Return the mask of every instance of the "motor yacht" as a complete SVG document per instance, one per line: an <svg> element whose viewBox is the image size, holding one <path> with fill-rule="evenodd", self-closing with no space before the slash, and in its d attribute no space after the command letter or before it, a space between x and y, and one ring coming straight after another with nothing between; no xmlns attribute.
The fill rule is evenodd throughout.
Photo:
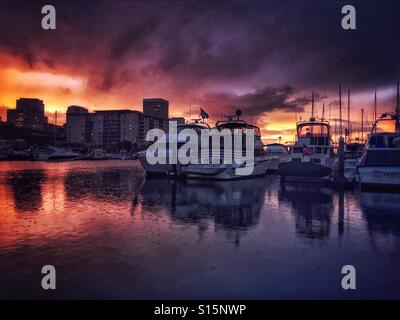
<svg viewBox="0 0 400 320"><path fill-rule="evenodd" d="M288 155L289 155L287 147L285 145L278 143L271 143L273 144L268 144L265 149L266 150L267 164L267 172L272 173L278 172L279 170L279 163L288 161Z"/></svg>
<svg viewBox="0 0 400 320"><path fill-rule="evenodd" d="M361 185L386 186L400 186L400 94L399 83L397 83L397 95L395 113L386 113L376 120L369 136L364 152L357 170L359 180Z"/></svg>
<svg viewBox="0 0 400 320"><path fill-rule="evenodd" d="M309 121L299 121L296 126L297 130L296 143L289 148L288 162L280 163L279 168L279 173L284 179L293 180L308 180L312 181L321 180L327 180L332 178L334 162L334 155L333 144L331 138L331 127L328 121L321 120L311 117Z"/></svg>
<svg viewBox="0 0 400 320"><path fill-rule="evenodd" d="M182 173L188 178L227 180L249 178L263 175L266 173L267 163L266 153L264 149L264 145L262 141L259 127L240 119L241 111L237 109L236 116L227 116L227 120L218 121L215 126L217 133L225 129L229 130L233 133L237 133L242 134L242 150L239 151L243 154L246 154L245 136L249 130L253 130L254 134L254 150L250 151L252 152L251 163L239 163L235 158L234 141L230 145L230 149L225 149L224 143L220 143L220 153L216 155L209 149L201 152L206 152L206 154L201 154L201 158L206 157L210 159L209 164L200 163L194 164L189 164L182 166ZM243 168L245 165L252 166L252 172L249 174L240 174L237 169ZM227 161L224 157L226 153L233 158ZM217 156L216 162L213 158Z"/></svg>
<svg viewBox="0 0 400 320"><path fill-rule="evenodd" d="M196 119L186 123L177 123L177 135L172 135L167 133L164 137L160 138L161 140L165 142L166 148L157 150L157 157L162 160L162 163L152 164L149 163L146 156L147 150L140 151L136 155L147 174L152 175L172 175L176 176L181 174L181 165L178 158L178 164L170 164L169 157L169 148L171 143L176 142L177 148L186 143L186 139L179 138L179 134L182 130L187 129L192 129L196 134L200 135L202 129L210 129L209 125L198 119Z"/></svg>
<svg viewBox="0 0 400 320"><path fill-rule="evenodd" d="M369 136L368 141L359 165L357 169L359 181L363 185L387 185L389 186L400 185L400 116L397 114L383 114L375 123Z"/></svg>

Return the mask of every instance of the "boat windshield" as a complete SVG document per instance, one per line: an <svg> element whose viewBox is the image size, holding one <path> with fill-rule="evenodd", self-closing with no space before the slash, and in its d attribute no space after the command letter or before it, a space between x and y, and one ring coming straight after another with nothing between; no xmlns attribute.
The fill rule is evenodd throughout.
<svg viewBox="0 0 400 320"><path fill-rule="evenodd" d="M398 150L371 150L370 148L366 154L364 165L369 166L400 166L400 149Z"/></svg>
<svg viewBox="0 0 400 320"><path fill-rule="evenodd" d="M195 131L196 131L197 134L200 134L202 129L208 129L210 128L206 125L200 124L185 124L183 125L178 125L177 129L177 133L180 133L182 130L187 129L191 129Z"/></svg>
<svg viewBox="0 0 400 320"><path fill-rule="evenodd" d="M371 135L368 141L368 147L371 148L394 148L399 149L400 147L400 132L398 133L383 133L371 134Z"/></svg>
<svg viewBox="0 0 400 320"><path fill-rule="evenodd" d="M246 134L249 129L253 129L254 131L254 135L258 137L260 137L261 136L260 129L257 127L244 122L226 122L228 123L219 124L217 127L218 130L228 129L232 130L237 129L242 130L243 134Z"/></svg>
<svg viewBox="0 0 400 320"><path fill-rule="evenodd" d="M381 133L385 132L386 133L391 133L400 132L400 119L379 119L375 124L373 131L374 132Z"/></svg>
<svg viewBox="0 0 400 320"><path fill-rule="evenodd" d="M303 123L298 125L297 130L298 137L303 138L311 137L314 136L325 137L329 137L330 135L330 129L328 124L326 123L316 123L306 122L308 123Z"/></svg>

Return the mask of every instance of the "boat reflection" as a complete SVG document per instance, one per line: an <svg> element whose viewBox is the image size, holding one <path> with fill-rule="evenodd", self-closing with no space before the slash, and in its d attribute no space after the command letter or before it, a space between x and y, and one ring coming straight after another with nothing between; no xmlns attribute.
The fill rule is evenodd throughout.
<svg viewBox="0 0 400 320"><path fill-rule="evenodd" d="M186 223L197 223L202 229L207 228L205 221L213 221L215 229L222 228L226 230L231 230L244 231L258 224L261 210L264 204L264 198L266 190L266 186L265 179L254 179L234 181L229 181L171 180L159 178L151 178L146 180L141 191L142 213L149 212L157 212L157 207L167 211L175 221L180 221ZM238 233L234 235L234 241L238 242Z"/></svg>
<svg viewBox="0 0 400 320"><path fill-rule="evenodd" d="M291 205L293 214L295 215L296 223L296 232L300 235L309 238L324 238L329 235L331 218L331 214L334 208L333 199L333 190L319 186L307 185L303 185L296 183L282 183L279 193L279 200L289 202Z"/></svg>
<svg viewBox="0 0 400 320"><path fill-rule="evenodd" d="M361 191L359 195L359 203L363 213L363 216L367 224L368 230L373 234L391 235L400 236L400 193L367 192Z"/></svg>

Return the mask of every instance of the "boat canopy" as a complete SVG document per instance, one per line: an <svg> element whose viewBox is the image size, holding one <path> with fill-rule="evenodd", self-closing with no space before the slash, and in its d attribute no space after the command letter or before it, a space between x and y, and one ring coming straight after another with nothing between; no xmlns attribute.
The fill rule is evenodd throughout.
<svg viewBox="0 0 400 320"><path fill-rule="evenodd" d="M330 137L330 126L328 122L319 122L321 121L315 122L311 121L309 122L303 122L298 124L297 127L297 134L299 138L318 137Z"/></svg>
<svg viewBox="0 0 400 320"><path fill-rule="evenodd" d="M218 130L229 129L231 130L236 129L242 130L243 133L246 134L248 129L253 129L254 131L254 135L258 137L262 136L261 135L259 127L250 124L242 120L235 120L233 121L219 121L216 123L216 127Z"/></svg>
<svg viewBox="0 0 400 320"><path fill-rule="evenodd" d="M391 133L400 132L400 118L398 117L391 117L393 118L379 119L377 120L372 131L372 132L381 133Z"/></svg>
<svg viewBox="0 0 400 320"><path fill-rule="evenodd" d="M179 133L183 130L186 129L190 129L195 130L197 134L200 134L202 129L210 129L209 125L205 123L186 123L184 124L178 124L177 128L177 132Z"/></svg>

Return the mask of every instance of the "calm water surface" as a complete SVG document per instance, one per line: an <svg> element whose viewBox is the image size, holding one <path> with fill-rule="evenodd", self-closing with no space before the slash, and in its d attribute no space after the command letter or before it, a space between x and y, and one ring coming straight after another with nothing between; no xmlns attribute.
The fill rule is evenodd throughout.
<svg viewBox="0 0 400 320"><path fill-rule="evenodd" d="M314 186L281 185L277 176L231 182L172 181L165 179L146 179L138 161L114 161L84 162L79 161L70 163L0 162L0 298L97 298L172 299L176 298L201 299L272 299L400 298L400 194L353 191L340 192ZM57 289L52 291L41 290L41 267L46 264L55 265L57 272ZM341 289L341 267L347 264L355 265L357 272L357 290L345 291Z"/></svg>

